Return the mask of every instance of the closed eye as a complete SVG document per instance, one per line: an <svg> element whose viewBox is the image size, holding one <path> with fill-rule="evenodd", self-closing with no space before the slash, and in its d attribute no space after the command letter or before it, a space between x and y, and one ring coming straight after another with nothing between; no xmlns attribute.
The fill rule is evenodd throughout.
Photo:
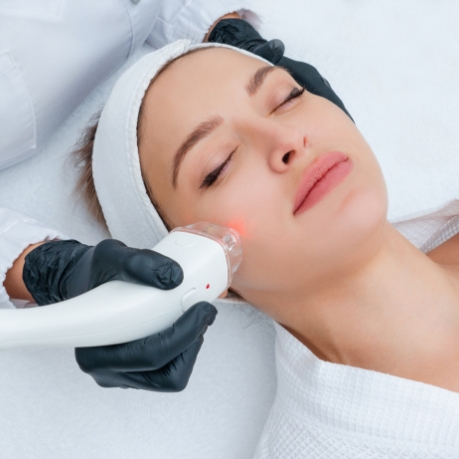
<svg viewBox="0 0 459 459"><path fill-rule="evenodd" d="M223 163L207 175L204 179L200 187L200 189L205 188L209 188L218 178L225 167L230 161L232 157L236 150L234 150Z"/></svg>
<svg viewBox="0 0 459 459"><path fill-rule="evenodd" d="M301 97L304 94L305 90L304 88L299 89L301 88L294 87L287 97L285 99L279 106L274 109L273 113L294 99Z"/></svg>

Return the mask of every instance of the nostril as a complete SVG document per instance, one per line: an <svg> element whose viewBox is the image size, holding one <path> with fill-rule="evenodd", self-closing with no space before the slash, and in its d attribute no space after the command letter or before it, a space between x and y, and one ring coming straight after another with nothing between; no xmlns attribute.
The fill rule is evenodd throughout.
<svg viewBox="0 0 459 459"><path fill-rule="evenodd" d="M288 164L290 155L291 153L291 151L287 152L282 158L282 162L285 164Z"/></svg>

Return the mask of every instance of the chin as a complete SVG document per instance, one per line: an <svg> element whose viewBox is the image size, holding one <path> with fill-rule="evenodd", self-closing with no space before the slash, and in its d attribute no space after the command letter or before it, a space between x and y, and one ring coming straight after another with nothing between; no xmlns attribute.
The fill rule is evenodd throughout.
<svg viewBox="0 0 459 459"><path fill-rule="evenodd" d="M368 253L373 247L376 251L382 241L387 222L387 195L386 190L372 189L370 190L355 190L350 193L343 202L337 220L337 226L340 230L340 237L346 242L346 246L351 249L352 253L356 255L362 251Z"/></svg>

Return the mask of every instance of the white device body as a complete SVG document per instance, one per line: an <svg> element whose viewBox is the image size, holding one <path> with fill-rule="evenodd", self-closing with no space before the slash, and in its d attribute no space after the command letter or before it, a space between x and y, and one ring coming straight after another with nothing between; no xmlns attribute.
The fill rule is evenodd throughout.
<svg viewBox="0 0 459 459"><path fill-rule="evenodd" d="M164 330L169 327L190 307L200 301L213 301L228 288L230 273L225 250L220 243L206 236L179 231L174 231L152 249L173 259L181 265L184 273L184 280L176 289L166 291L146 286L119 281L111 281L77 297L48 306L13 310L0 310L0 349L24 347L52 347L61 346L84 347L115 344L136 340Z"/></svg>

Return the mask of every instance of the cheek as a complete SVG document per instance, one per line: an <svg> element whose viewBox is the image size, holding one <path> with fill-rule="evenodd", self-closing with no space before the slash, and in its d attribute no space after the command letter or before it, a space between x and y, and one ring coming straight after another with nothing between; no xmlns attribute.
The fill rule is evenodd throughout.
<svg viewBox="0 0 459 459"><path fill-rule="evenodd" d="M195 208L195 216L233 229L237 231L243 242L248 242L258 238L262 232L264 228L268 228L273 214L277 213L276 207L280 207L279 199L276 200L272 189L269 197L266 194L266 188L262 186L265 182L262 177L258 177L255 184L249 187L245 185L246 182L225 189L206 199L199 202Z"/></svg>
<svg viewBox="0 0 459 459"><path fill-rule="evenodd" d="M280 212L276 215L270 208L271 202L269 196L265 196L264 203L267 213L264 219L264 227L258 220L256 237L245 240L244 251L244 262L235 277L233 287L248 299L251 291L262 291L268 294L299 291L304 289L312 291L333 282L370 259L380 245L386 221L387 205L387 197L385 187L377 165L370 170L362 165L366 173L357 170L355 176L339 191L326 202L318 205L313 211L297 218Z"/></svg>
<svg viewBox="0 0 459 459"><path fill-rule="evenodd" d="M369 164L356 162L353 174L337 194L337 199L332 199L317 210L316 214L311 213L304 221L304 226L307 230L307 235L298 251L304 254L304 262L303 266L304 282L312 288L317 285L324 285L342 277L353 271L369 261L380 247L386 225L387 209L387 195L385 185L376 161L368 168ZM372 155L367 157L372 163Z"/></svg>
<svg viewBox="0 0 459 459"><path fill-rule="evenodd" d="M283 208L282 182L269 171L262 161L254 157L243 157L230 172L226 179L205 191L189 206L193 211L193 217L229 227L237 231L244 242L256 239L266 230L272 226L273 216L280 215Z"/></svg>
<svg viewBox="0 0 459 459"><path fill-rule="evenodd" d="M276 276L275 267L272 261L278 259L276 252L278 248L283 253L282 247L278 247L274 242L278 240L280 244L285 242L284 234L289 215L287 216L284 193L281 186L282 182L278 181L258 167L255 176L249 178L248 173L243 174L232 182L210 191L193 205L193 221L207 221L232 228L237 231L241 239L243 247L243 260L235 278L243 281L244 285L256 286L260 288L266 288L266 284L271 276Z"/></svg>

